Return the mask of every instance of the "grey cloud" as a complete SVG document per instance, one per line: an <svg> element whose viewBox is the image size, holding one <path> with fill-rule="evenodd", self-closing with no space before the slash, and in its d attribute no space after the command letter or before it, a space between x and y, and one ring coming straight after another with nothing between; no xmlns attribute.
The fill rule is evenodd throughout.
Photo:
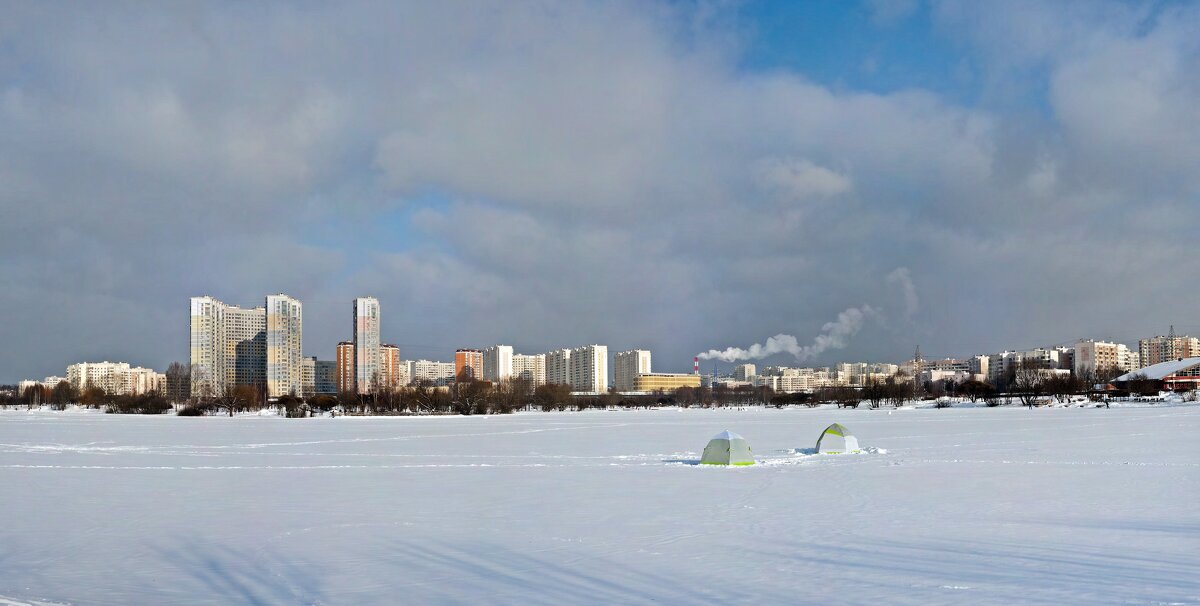
<svg viewBox="0 0 1200 606"><path fill-rule="evenodd" d="M865 300L914 322L866 322L843 349L812 358L897 359L918 340L932 354L966 354L1044 335L1135 337L1171 320L1186 326L1198 270L1184 263L1160 273L1192 239L1196 184L1196 10L1111 3L934 3L935 25L960 42L984 85L980 104L965 107L921 89L871 93L822 86L795 72L742 70L728 8L670 4L505 2L324 6L277 3L176 6L17 4L0 24L0 277L9 287L0 298L0 380L55 373L76 357L121 357L158 367L186 355L185 297L206 292L243 305L280 290L305 300L307 353L327 357L346 332L349 299L365 292L381 297L385 338L425 357L445 357L457 346L506 341L531 351L591 341L654 348L658 367L683 370L695 351L779 333L818 335L828 319ZM1006 104L999 91L1016 80L1049 90L1047 114L1034 119ZM1111 295L1113 283L1156 295L1154 304ZM909 267L922 297L896 273Z"/></svg>

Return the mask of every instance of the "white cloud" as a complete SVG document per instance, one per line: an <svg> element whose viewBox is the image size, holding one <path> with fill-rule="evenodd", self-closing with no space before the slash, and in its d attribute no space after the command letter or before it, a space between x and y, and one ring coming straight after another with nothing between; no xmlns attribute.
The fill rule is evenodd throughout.
<svg viewBox="0 0 1200 606"><path fill-rule="evenodd" d="M754 174L757 181L767 188L777 191L790 199L801 200L812 197L827 197L848 192L853 188L851 179L844 175L816 164L804 158L766 158L757 162L754 167Z"/></svg>

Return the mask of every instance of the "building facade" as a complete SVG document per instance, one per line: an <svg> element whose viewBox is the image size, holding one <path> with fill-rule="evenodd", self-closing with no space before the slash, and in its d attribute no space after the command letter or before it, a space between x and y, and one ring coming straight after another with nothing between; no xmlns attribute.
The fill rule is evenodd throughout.
<svg viewBox="0 0 1200 606"><path fill-rule="evenodd" d="M1077 342L1074 347L1073 364L1073 371L1077 376L1086 375L1094 375L1102 371L1120 370L1119 374L1133 370L1138 367L1138 354L1123 344L1091 340Z"/></svg>
<svg viewBox="0 0 1200 606"><path fill-rule="evenodd" d="M654 392L658 391L669 392L684 387L690 387L697 388L701 386L701 375L686 373L642 373L634 377L632 391L639 392Z"/></svg>
<svg viewBox="0 0 1200 606"><path fill-rule="evenodd" d="M380 364L381 384L385 388L393 390L401 386L402 375L408 374L402 370L401 364L400 353L398 346L390 344L385 344L380 346L380 352L381 360Z"/></svg>
<svg viewBox="0 0 1200 606"><path fill-rule="evenodd" d="M484 349L482 356L482 379L496 383L509 379L513 376L513 347L505 345L497 345Z"/></svg>
<svg viewBox="0 0 1200 606"><path fill-rule="evenodd" d="M638 391L636 381L638 375L651 373L651 354L649 350L636 349L615 353L613 359L613 387L618 391Z"/></svg>
<svg viewBox="0 0 1200 606"><path fill-rule="evenodd" d="M166 388L166 375L148 368L132 367L127 363L105 362L82 362L68 366L66 380L77 390L81 392L90 387L99 388L111 395L139 395L151 392L164 393ZM58 377L46 377L47 387L53 388L58 383L49 384L51 380L62 379Z"/></svg>
<svg viewBox="0 0 1200 606"><path fill-rule="evenodd" d="M338 393L353 393L355 390L355 348L353 342L344 342L339 343L336 349L335 365L336 381L336 389Z"/></svg>
<svg viewBox="0 0 1200 606"><path fill-rule="evenodd" d="M588 345L572 349L570 354L569 369L570 385L573 391L588 393L603 393L608 391L607 345Z"/></svg>
<svg viewBox="0 0 1200 606"><path fill-rule="evenodd" d="M210 397L223 395L227 389L240 385L266 386L266 311L264 307L242 308L226 304L210 296L203 296L190 299L190 334L191 392L193 396Z"/></svg>
<svg viewBox="0 0 1200 606"><path fill-rule="evenodd" d="M302 345L302 305L300 301L283 294L266 296L265 366L267 397L271 398L287 395L299 396L303 394L303 381L304 361Z"/></svg>
<svg viewBox="0 0 1200 606"><path fill-rule="evenodd" d="M443 362L426 360L404 361L410 382L415 385L433 385L442 386L454 381L456 374L456 364L451 362Z"/></svg>
<svg viewBox="0 0 1200 606"><path fill-rule="evenodd" d="M513 378L527 381L534 387L546 384L546 355L542 354L530 355L514 354L512 360L512 369Z"/></svg>
<svg viewBox="0 0 1200 606"><path fill-rule="evenodd" d="M1147 366L1194 357L1200 357L1200 338L1185 336L1160 336L1139 340L1139 361L1141 366Z"/></svg>
<svg viewBox="0 0 1200 606"><path fill-rule="evenodd" d="M483 353L476 349L464 349L455 350L455 376L456 380L479 380L483 379Z"/></svg>
<svg viewBox="0 0 1200 606"><path fill-rule="evenodd" d="M570 385L570 361L572 349L560 349L549 352L545 354L545 371L547 384Z"/></svg>
<svg viewBox="0 0 1200 606"><path fill-rule="evenodd" d="M315 360L314 377L314 395L336 395L338 392L338 381L337 365L335 361L323 360Z"/></svg>
<svg viewBox="0 0 1200 606"><path fill-rule="evenodd" d="M733 376L736 381L750 381L757 373L757 369L755 364L741 364L735 366L733 370Z"/></svg>
<svg viewBox="0 0 1200 606"><path fill-rule="evenodd" d="M361 297L354 300L353 309L354 379L354 391L361 394L369 393L382 380L381 367L380 308L378 300L372 297Z"/></svg>

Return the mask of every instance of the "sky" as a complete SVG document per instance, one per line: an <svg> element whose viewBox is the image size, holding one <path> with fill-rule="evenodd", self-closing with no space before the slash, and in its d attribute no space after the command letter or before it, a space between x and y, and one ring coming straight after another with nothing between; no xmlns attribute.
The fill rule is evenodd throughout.
<svg viewBox="0 0 1200 606"><path fill-rule="evenodd" d="M0 383L61 373L72 362L111 360L162 368L188 357L188 298L206 294L247 307L281 291L304 302L304 354L332 360L336 343L349 338L353 297L376 296L381 304L383 341L399 344L403 358L451 359L454 348L505 343L526 354L591 343L652 350L657 371L687 371L696 353L782 341L761 364L903 361L919 345L926 356L962 356L1096 338L1131 342L1169 330L1200 334L1200 265L1193 260L1200 213L1200 4L1190 2L875 0L857 2L512 2L255 3L0 3Z"/></svg>

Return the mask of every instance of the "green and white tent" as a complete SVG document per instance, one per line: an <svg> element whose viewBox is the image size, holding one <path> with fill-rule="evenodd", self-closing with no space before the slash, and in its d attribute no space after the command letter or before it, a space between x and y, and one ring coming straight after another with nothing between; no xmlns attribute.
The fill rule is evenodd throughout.
<svg viewBox="0 0 1200 606"><path fill-rule="evenodd" d="M746 441L742 436L726 430L713 437L705 448L702 455L701 464L714 465L724 465L747 466L755 463L751 450Z"/></svg>
<svg viewBox="0 0 1200 606"><path fill-rule="evenodd" d="M861 452L859 446L857 438L845 427L835 422L824 430L818 440L816 447L816 451L821 454L836 454Z"/></svg>

